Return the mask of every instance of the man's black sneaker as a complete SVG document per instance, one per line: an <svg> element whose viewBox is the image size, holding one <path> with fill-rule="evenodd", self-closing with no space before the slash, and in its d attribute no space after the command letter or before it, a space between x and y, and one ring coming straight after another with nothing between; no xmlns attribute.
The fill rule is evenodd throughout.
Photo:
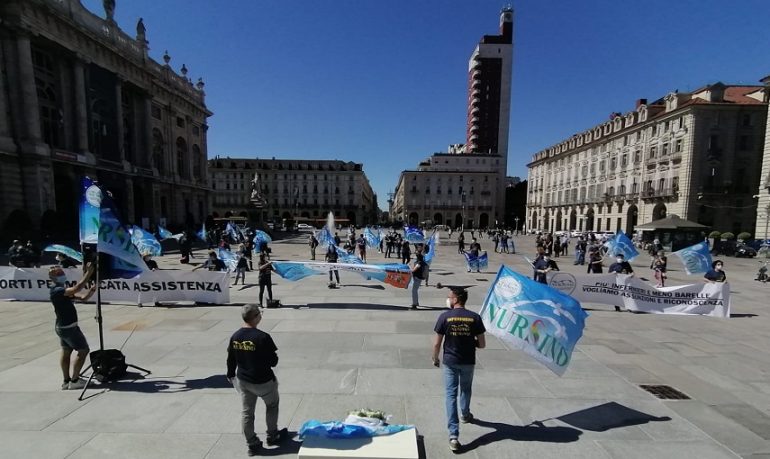
<svg viewBox="0 0 770 459"><path fill-rule="evenodd" d="M452 437L449 441L449 449L454 452L459 452L461 445L457 439Z"/></svg>
<svg viewBox="0 0 770 459"><path fill-rule="evenodd" d="M466 416L460 416L460 422L465 424L472 423L474 419L474 417L472 413L468 413L468 415Z"/></svg>
<svg viewBox="0 0 770 459"><path fill-rule="evenodd" d="M272 436L268 436L266 441L267 445L272 446L278 445L284 441L288 436L288 428L283 428L276 433Z"/></svg>
<svg viewBox="0 0 770 459"><path fill-rule="evenodd" d="M249 457L260 455L262 448L262 443L263 442L259 441L255 444L251 445L249 445L247 453Z"/></svg>
<svg viewBox="0 0 770 459"><path fill-rule="evenodd" d="M621 312L621 308L619 306L615 306L615 311L617 312Z"/></svg>

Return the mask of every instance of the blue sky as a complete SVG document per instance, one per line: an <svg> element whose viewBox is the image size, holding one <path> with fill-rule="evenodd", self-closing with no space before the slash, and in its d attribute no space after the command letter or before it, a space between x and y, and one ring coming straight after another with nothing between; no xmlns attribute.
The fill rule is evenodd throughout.
<svg viewBox="0 0 770 459"><path fill-rule="evenodd" d="M207 106L216 114L210 118L208 156L332 159L362 162L383 210L402 170L415 168L419 161L434 152L446 150L448 144L465 142L467 62L481 35L497 33L499 12L506 2L483 0L331 0L299 1L269 0L117 0L116 19L125 32L134 35L136 20L143 16L153 57L159 61L167 48L176 71L185 63L194 81L201 75L206 82ZM526 165L534 153L601 122L613 112L629 112L638 98L656 99L673 90L688 91L712 82L755 84L770 72L770 13L764 1L670 0L621 1L605 0L568 1L530 0L515 2L512 104L508 174L527 178ZM104 16L100 0L81 0L92 12Z"/></svg>

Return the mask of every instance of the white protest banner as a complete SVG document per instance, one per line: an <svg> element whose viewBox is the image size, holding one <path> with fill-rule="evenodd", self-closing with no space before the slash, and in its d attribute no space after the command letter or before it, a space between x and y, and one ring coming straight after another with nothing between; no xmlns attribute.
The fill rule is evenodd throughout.
<svg viewBox="0 0 770 459"><path fill-rule="evenodd" d="M714 283L692 284L656 288L634 276L619 274L574 274L558 272L548 274L548 285L575 298L582 303L604 304L623 307L629 310L650 313L697 315L704 315L724 318L730 316L730 291L728 283Z"/></svg>
<svg viewBox="0 0 770 459"><path fill-rule="evenodd" d="M179 302L184 301L220 304L229 303L229 277L227 272L197 272L170 270L147 271L131 279L117 279L101 280L101 296L104 301L139 303L153 303L157 301ZM32 301L48 301L51 282L48 278L48 270L44 268L26 268L0 267L0 299ZM65 271L68 275L68 286L74 285L82 274L80 270L70 269Z"/></svg>

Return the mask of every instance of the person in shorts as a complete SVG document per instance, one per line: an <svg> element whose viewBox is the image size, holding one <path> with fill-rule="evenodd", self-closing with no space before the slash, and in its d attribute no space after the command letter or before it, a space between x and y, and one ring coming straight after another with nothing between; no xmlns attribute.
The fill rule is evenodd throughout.
<svg viewBox="0 0 770 459"><path fill-rule="evenodd" d="M80 373L89 352L89 347L86 339L78 325L78 315L72 299L86 302L96 290L96 283L91 287L85 296L80 297L75 295L84 289L94 272L94 265L89 265L83 278L71 287L66 287L67 277L65 271L59 266L54 266L49 269L49 277L53 284L50 290L50 298L56 316L55 325L55 331L60 340L61 350L60 365L63 377L62 390L73 390L82 389L85 385L85 381L80 378ZM70 361L73 350L77 352L74 364Z"/></svg>

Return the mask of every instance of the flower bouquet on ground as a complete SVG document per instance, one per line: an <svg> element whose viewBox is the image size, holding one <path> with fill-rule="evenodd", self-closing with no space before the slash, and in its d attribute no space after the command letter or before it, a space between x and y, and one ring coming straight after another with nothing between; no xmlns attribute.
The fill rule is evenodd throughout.
<svg viewBox="0 0 770 459"><path fill-rule="evenodd" d="M341 439L356 438L368 438L381 435L388 435L414 428L414 425L394 425L386 423L392 416L378 410L367 409L351 410L343 422L333 421L323 422L315 420L307 420L300 429L299 435L302 440L307 436L314 436Z"/></svg>

